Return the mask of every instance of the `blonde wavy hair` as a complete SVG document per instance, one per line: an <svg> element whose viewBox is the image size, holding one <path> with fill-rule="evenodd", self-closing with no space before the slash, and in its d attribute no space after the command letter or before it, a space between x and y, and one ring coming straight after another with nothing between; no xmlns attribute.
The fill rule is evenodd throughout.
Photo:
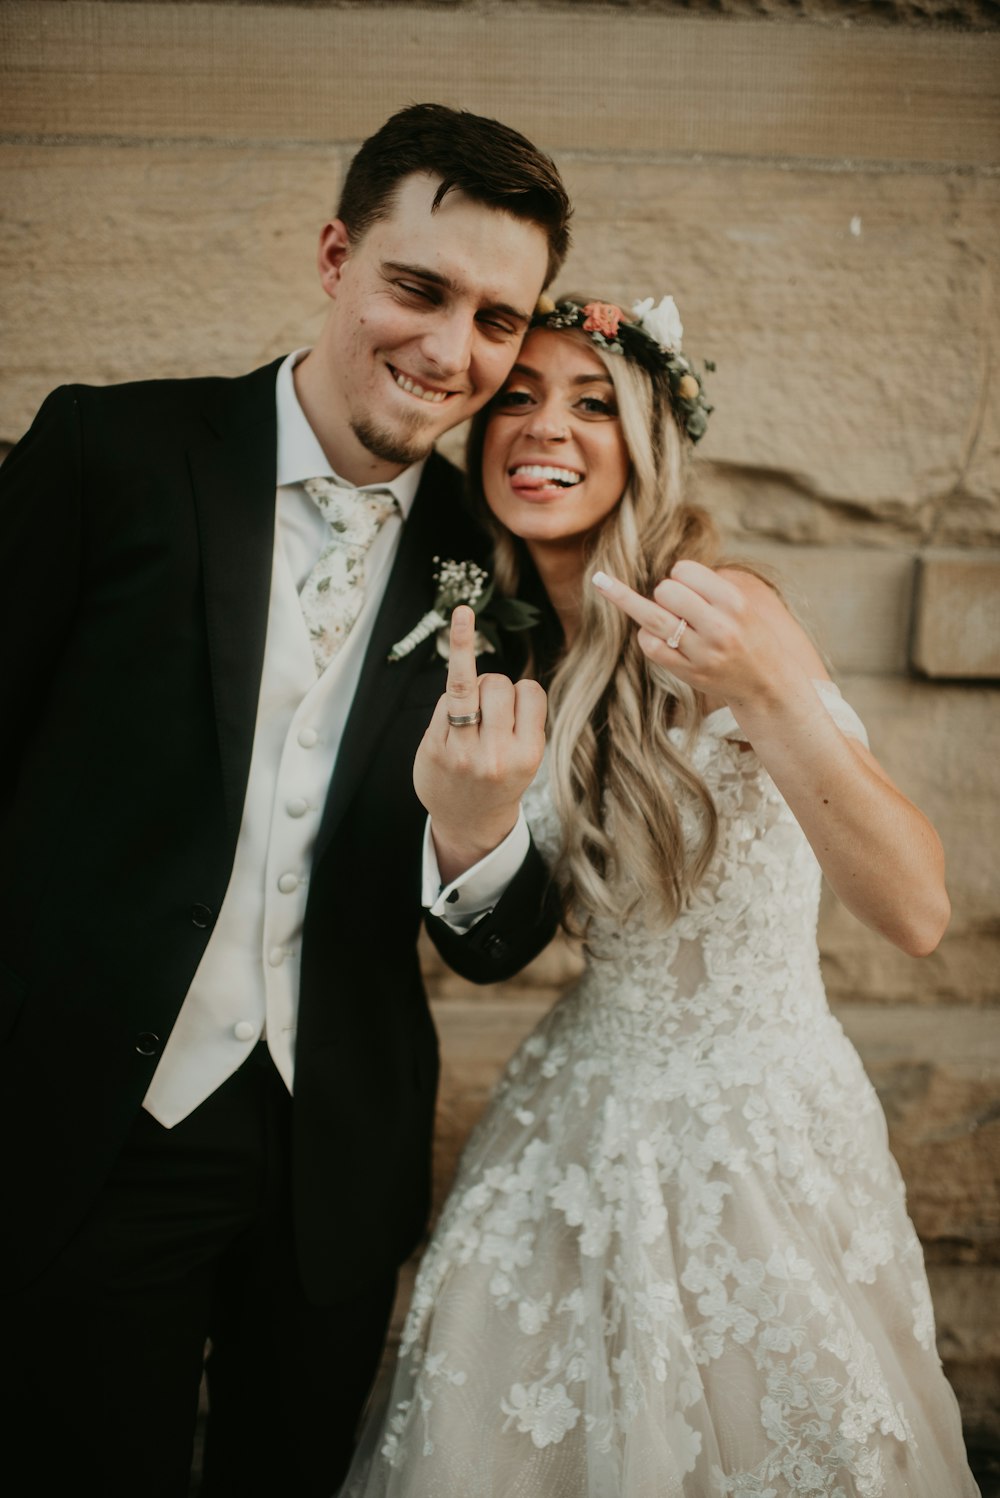
<svg viewBox="0 0 1000 1498"><path fill-rule="evenodd" d="M637 910L673 920L704 875L717 843L717 814L710 794L688 755L703 714L700 698L690 687L649 661L638 647L636 625L590 588L584 587L579 631L560 659L549 687L549 775L564 842L553 874L563 896L564 923L572 933L586 935L595 916L619 921ZM682 556L711 565L718 560L719 537L707 513L686 501L688 445L672 413L668 382L622 356L605 352L578 329L557 335L574 339L603 360L613 384L621 425L630 460L630 474L620 501L588 540L585 576L600 568L647 597ZM473 419L467 450L468 485L473 507L494 538L496 587L501 594L515 596L530 558L524 544L501 527L489 511L482 485L483 445L490 407ZM693 847L682 834L683 805L696 809L700 833ZM685 730L679 745L668 733L677 726Z"/></svg>

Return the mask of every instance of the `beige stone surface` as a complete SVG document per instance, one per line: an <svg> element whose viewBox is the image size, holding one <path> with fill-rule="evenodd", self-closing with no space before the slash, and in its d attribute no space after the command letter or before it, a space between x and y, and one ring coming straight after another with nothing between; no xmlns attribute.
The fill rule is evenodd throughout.
<svg viewBox="0 0 1000 1498"><path fill-rule="evenodd" d="M559 285L603 292L616 299L670 291L681 306L688 354L717 362L707 385L716 410L698 453L702 498L733 532L802 543L896 545L901 538L940 544L987 539L1000 528L1000 442L992 414L1000 328L996 291L1000 261L1000 179L942 174L817 171L794 166L641 163L622 171L618 164L568 159L565 172L576 206L576 246Z"/></svg>
<svg viewBox="0 0 1000 1498"><path fill-rule="evenodd" d="M9 0L0 9L1 128L27 135L251 140L358 141L393 110L418 98L440 99L504 118L555 150L603 147L619 151L784 156L792 139L800 156L986 165L997 160L1000 102L994 87L1000 40L992 35L806 26L775 19L767 28L735 19L723 29L714 20L579 6L570 17L541 5L454 11L450 8L108 4L93 0L59 4Z"/></svg>
<svg viewBox="0 0 1000 1498"><path fill-rule="evenodd" d="M997 1003L1000 998L1000 824L1000 756L996 753L997 695L992 689L853 675L841 681L842 690L866 722L874 752L903 792L929 816L942 837L946 858L946 877L954 912L949 930L938 951L925 959L909 958L866 929L831 899L824 904L821 934L825 973L832 995L850 1000L861 995L880 1002Z"/></svg>
<svg viewBox="0 0 1000 1498"><path fill-rule="evenodd" d="M735 536L882 548L907 541L960 542L1000 535L1000 432L990 425L989 372L1000 360L994 281L1000 250L1000 178L784 171L766 166L634 165L626 174L611 164L567 159L566 177L577 204L577 246L560 284L599 288L618 297L671 289L681 303L689 350L719 363L709 386L717 409L698 457L702 495ZM148 375L241 371L314 336L325 307L313 270L316 233L335 201L344 156L311 146L48 146L0 145L0 193L15 209L0 232L0 296L6 311L5 368L0 394L0 437L18 437L47 390L64 379L104 381ZM870 670L865 655L847 664Z"/></svg>
<svg viewBox="0 0 1000 1498"><path fill-rule="evenodd" d="M959 1400L966 1432L974 1439L980 1435L988 1441L997 1424L997 1412L1000 1408L1000 1318L993 1314L1000 1298L1000 1274L994 1266L940 1264L930 1263L927 1269L935 1312L938 1349L943 1361L945 1372ZM984 1498L990 1497L984 1485Z"/></svg>
<svg viewBox="0 0 1000 1498"><path fill-rule="evenodd" d="M919 558L916 591L912 656L914 667L930 677L1000 679L1000 551L973 554L957 551L929 553Z"/></svg>
<svg viewBox="0 0 1000 1498"><path fill-rule="evenodd" d="M831 894L824 894L820 924L822 964L828 992L834 1000L852 1001L860 996L875 1004L975 1005L996 1007L1000 996L1000 936L996 914L985 913L977 919L966 911L961 886L963 855L968 846L976 856L981 835L977 827L953 827L950 815L938 823L953 854L945 869L952 902L952 924L937 950L927 958L910 958L859 923Z"/></svg>
<svg viewBox="0 0 1000 1498"><path fill-rule="evenodd" d="M910 1006L887 1009L865 1004L837 1004L835 1012L858 1050L886 1112L892 1149L906 1182L910 1215L930 1255L1000 1264L1000 1115L995 1104L1000 1091L1000 1017L995 1012L960 1008L938 1011Z"/></svg>
<svg viewBox="0 0 1000 1498"><path fill-rule="evenodd" d="M969 860L971 838L963 839L964 866L954 871L969 916L989 916L999 884L994 815L1000 815L1000 760L994 752L997 696L991 688L852 676L845 677L840 686L868 725L873 748L889 771L937 824L946 818L968 817L963 830L977 829L980 859Z"/></svg>
<svg viewBox="0 0 1000 1498"><path fill-rule="evenodd" d="M103 383L144 377L241 373L314 338L326 309L314 267L318 232L336 202L342 165L337 153L317 148L150 148L48 147L0 146L0 198L8 206L0 236L0 293L5 325L0 438L20 437L45 393L64 380Z"/></svg>
<svg viewBox="0 0 1000 1498"><path fill-rule="evenodd" d="M904 546L894 550L827 545L803 546L760 541L744 534L732 540L729 554L755 562L778 584L789 607L811 635L834 674L892 675L902 673L907 667L914 570L914 554Z"/></svg>
<svg viewBox="0 0 1000 1498"><path fill-rule="evenodd" d="M604 0L630 11L690 17L701 15L721 19L774 20L778 19L843 26L846 22L893 26L998 29L996 0ZM386 10L413 8L413 0L309 0L314 8ZM436 0L451 11L488 11L496 8L497 0ZM542 0L545 9L579 10L581 0ZM146 5L198 4L204 0L141 0ZM261 0L215 0L219 5L244 6L258 4ZM521 5L526 0L500 0L500 4Z"/></svg>

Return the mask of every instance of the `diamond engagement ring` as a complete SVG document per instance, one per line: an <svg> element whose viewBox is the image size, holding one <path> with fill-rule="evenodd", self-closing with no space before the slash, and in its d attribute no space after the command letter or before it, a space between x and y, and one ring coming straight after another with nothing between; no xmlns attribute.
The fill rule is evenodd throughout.
<svg viewBox="0 0 1000 1498"><path fill-rule="evenodd" d="M678 648L684 633L687 627L687 620L681 617L675 629L666 641L667 646L674 649Z"/></svg>
<svg viewBox="0 0 1000 1498"><path fill-rule="evenodd" d="M477 709L474 713L470 714L458 715L448 714L448 721L450 727L478 725L482 719L481 709Z"/></svg>

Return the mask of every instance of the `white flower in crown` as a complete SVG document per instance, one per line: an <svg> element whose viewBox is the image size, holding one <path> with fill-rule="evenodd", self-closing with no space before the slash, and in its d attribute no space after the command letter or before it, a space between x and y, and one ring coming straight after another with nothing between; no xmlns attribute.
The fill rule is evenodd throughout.
<svg viewBox="0 0 1000 1498"><path fill-rule="evenodd" d="M645 332L663 349L679 353L682 347L683 327L673 296L664 296L656 307L652 296L634 303L631 312L632 316Z"/></svg>

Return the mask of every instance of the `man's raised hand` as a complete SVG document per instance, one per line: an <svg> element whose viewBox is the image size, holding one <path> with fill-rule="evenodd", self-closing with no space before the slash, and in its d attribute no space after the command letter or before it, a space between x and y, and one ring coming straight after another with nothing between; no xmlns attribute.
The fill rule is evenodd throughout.
<svg viewBox="0 0 1000 1498"><path fill-rule="evenodd" d="M546 694L537 682L526 680L515 683L501 674L476 675L475 614L463 604L452 612L448 682L418 750L414 767L414 787L430 818L442 881L449 883L499 845L516 825L521 797L538 769L545 747Z"/></svg>

